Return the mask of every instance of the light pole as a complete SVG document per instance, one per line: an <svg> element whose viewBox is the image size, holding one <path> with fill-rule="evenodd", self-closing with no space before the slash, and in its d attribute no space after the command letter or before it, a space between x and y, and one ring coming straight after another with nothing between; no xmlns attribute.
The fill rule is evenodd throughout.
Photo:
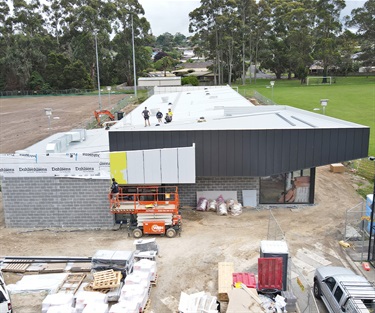
<svg viewBox="0 0 375 313"><path fill-rule="evenodd" d="M272 91L272 102L273 100L273 90L275 82L276 81L270 81L270 83Z"/></svg>
<svg viewBox="0 0 375 313"><path fill-rule="evenodd" d="M107 86L108 95L109 101L109 107L111 104L110 96L111 86Z"/></svg>
<svg viewBox="0 0 375 313"><path fill-rule="evenodd" d="M99 101L99 110L103 109L102 108L101 98L100 83L99 67L98 56L97 39L97 30L94 31L95 40L96 56L97 74L98 93Z"/></svg>
<svg viewBox="0 0 375 313"><path fill-rule="evenodd" d="M132 35L132 44L133 60L134 84L134 92L136 99L137 97L137 88L136 71L135 53L134 36L133 18L133 13L131 16Z"/></svg>
<svg viewBox="0 0 375 313"><path fill-rule="evenodd" d="M325 115L325 109L328 103L328 99L321 99L320 101L321 107L322 105L323 115Z"/></svg>

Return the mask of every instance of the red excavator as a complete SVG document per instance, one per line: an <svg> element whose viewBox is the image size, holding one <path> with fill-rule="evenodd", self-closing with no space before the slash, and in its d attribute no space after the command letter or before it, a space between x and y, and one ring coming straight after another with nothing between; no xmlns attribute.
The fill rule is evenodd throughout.
<svg viewBox="0 0 375 313"><path fill-rule="evenodd" d="M114 121L115 119L115 117L110 111L106 110L96 110L95 112L94 110L94 115L97 121L99 126L102 126L101 117L100 119L101 115L107 115L111 121Z"/></svg>
<svg viewBox="0 0 375 313"><path fill-rule="evenodd" d="M115 215L115 222L120 225L126 224L128 228L128 235L132 234L136 238L140 238L145 234L154 235L156 234L165 235L170 238L181 234L182 219L179 210L179 202L178 187L172 186L119 186L120 191L117 199L113 199L110 193L108 197L110 204L110 212Z"/></svg>

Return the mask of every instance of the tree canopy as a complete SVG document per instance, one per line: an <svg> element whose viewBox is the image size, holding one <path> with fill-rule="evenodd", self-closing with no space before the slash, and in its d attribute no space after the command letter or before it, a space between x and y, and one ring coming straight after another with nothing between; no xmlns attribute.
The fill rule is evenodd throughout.
<svg viewBox="0 0 375 313"><path fill-rule="evenodd" d="M192 46L197 56L203 56L211 62L216 84L231 83L240 77L245 84L246 69L253 64L255 80L258 69L268 69L279 78L286 73L289 78L296 77L304 81L310 67L315 61L320 63L326 75L333 72L348 73L361 63L365 66L373 66L375 62L375 30L374 26L375 0L369 0L361 7L354 10L344 23L340 15L345 7L345 0L201 0L199 7L189 13L189 30L193 35L188 38L180 33L172 34L167 32L157 37L153 36L143 8L137 0L27 0L13 1L11 10L8 0L0 2L0 90L51 90L73 88L94 88L97 82L96 53L97 47L100 72L100 83L104 85L123 84L134 85L133 52L132 42L134 34L135 61L137 76L145 75L152 67L164 70L172 68L182 55L182 47ZM152 51L160 52L152 61ZM355 52L358 57L356 62L353 58Z"/></svg>

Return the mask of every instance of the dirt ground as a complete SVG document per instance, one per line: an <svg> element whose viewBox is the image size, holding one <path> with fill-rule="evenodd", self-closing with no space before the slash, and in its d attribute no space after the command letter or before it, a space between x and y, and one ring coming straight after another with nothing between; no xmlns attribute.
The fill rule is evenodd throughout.
<svg viewBox="0 0 375 313"><path fill-rule="evenodd" d="M70 130L76 128L84 128L94 117L94 111L99 109L98 96L52 96L48 97L33 97L11 98L0 98L0 153L12 153L26 148L47 137L51 134ZM102 97L102 109L112 109L122 99L129 96L122 94L112 94L109 99L105 93ZM45 113L45 108L52 108L52 116L50 120L51 126L49 130L49 120Z"/></svg>
<svg viewBox="0 0 375 313"><path fill-rule="evenodd" d="M252 271L256 268L261 240L274 239L267 237L270 212L267 208L260 209L246 208L240 216L219 216L212 212L198 212L188 208L182 208L183 230L181 237L171 238L155 237L161 251L157 260L158 274L157 285L151 289L151 303L149 312L158 313L176 312L181 291L188 293L204 291L217 296L217 262L233 262L236 272ZM285 235L291 256L295 255L298 249L306 248L332 259L333 264L340 265L341 258L332 258L332 250L337 257L343 254L343 249L337 242L341 240L345 222L345 211L363 201L354 189L364 181L349 172L341 173L331 173L328 165L317 169L315 204L310 206L272 207L272 211ZM134 238L129 238L125 229L114 230L47 229L14 229L5 227L2 207L0 204L0 256L30 256L73 256L90 257L98 250L134 250ZM84 103L85 97L70 97L63 100L61 105L56 102L58 98L35 98L20 99L17 105L10 99L0 99L0 109L1 153L22 149L48 135L47 120L43 107L53 107L60 120L53 121L55 131L68 130L78 126L82 121L91 117L91 113L97 106L95 99L88 99L88 103ZM21 294L13 295L14 313L28 313L41 312L41 302L47 294L42 293L33 295ZM14 283L20 279L21 275L5 273L5 279L8 284ZM21 121L23 126L15 127Z"/></svg>

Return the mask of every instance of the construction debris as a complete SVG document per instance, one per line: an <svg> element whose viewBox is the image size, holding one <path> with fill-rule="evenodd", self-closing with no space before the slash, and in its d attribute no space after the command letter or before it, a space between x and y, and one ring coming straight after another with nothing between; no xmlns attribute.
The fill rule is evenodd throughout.
<svg viewBox="0 0 375 313"><path fill-rule="evenodd" d="M204 292L200 292L189 295L183 292L181 292L179 305L178 309L179 313L215 313L219 312L218 309L219 304L216 297Z"/></svg>
<svg viewBox="0 0 375 313"><path fill-rule="evenodd" d="M233 283L233 279L234 265L232 262L219 262L218 265L218 297L220 301L222 301L226 302L229 300L228 295L228 291L230 291L232 287Z"/></svg>

